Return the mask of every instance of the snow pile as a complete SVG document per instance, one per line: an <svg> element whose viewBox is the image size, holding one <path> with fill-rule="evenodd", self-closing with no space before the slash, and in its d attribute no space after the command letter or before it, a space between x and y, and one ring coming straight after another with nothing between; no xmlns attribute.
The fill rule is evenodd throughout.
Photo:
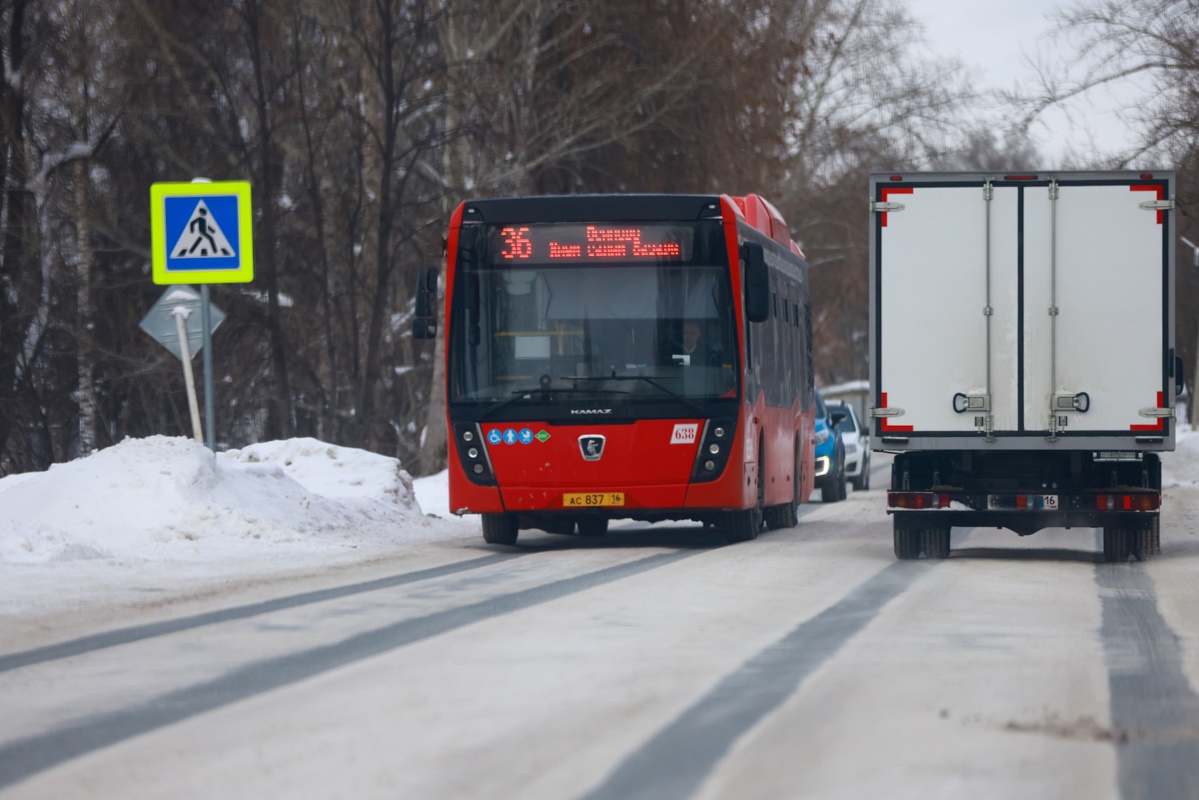
<svg viewBox="0 0 1199 800"><path fill-rule="evenodd" d="M227 559L285 545L291 550L342 550L368 544L386 544L418 535L429 526L415 500L411 480L395 459L306 439L270 442L215 455L189 438L154 437L128 440L84 458L55 466L43 473L27 473L0 479L0 562L26 563L99 558L146 561Z"/></svg>
<svg viewBox="0 0 1199 800"><path fill-rule="evenodd" d="M1172 452L1161 453L1163 487L1195 486L1199 477L1199 438L1188 428L1180 426L1176 440L1176 449Z"/></svg>

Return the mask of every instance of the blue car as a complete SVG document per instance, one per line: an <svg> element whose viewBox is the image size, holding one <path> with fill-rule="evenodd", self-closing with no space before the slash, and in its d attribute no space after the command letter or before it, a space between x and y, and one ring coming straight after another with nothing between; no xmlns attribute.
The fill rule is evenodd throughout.
<svg viewBox="0 0 1199 800"><path fill-rule="evenodd" d="M847 481L845 463L845 447L840 433L830 417L830 411L821 394L816 392L815 449L815 486L821 490L823 502L835 502L847 498Z"/></svg>

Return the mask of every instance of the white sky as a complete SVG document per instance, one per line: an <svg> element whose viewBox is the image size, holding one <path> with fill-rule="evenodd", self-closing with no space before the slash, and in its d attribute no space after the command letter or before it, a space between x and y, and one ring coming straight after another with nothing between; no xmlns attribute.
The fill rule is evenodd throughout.
<svg viewBox="0 0 1199 800"><path fill-rule="evenodd" d="M1036 73L1031 65L1039 51L1063 60L1073 54L1065 44L1058 44L1056 53L1047 36L1055 27L1049 15L1067 3L1053 0L1008 0L985 2L974 0L906 0L912 15L924 25L927 40L935 54L956 58L979 71L980 86L1000 90L1013 90L1035 85ZM1058 112L1048 114L1034 131L1037 143L1050 160L1045 166L1056 167L1061 156L1071 149L1080 154L1089 154L1094 146L1108 153L1131 146L1130 131L1114 112L1120 103L1106 92L1073 104L1071 116ZM1137 96L1136 87L1121 88L1120 99L1129 101Z"/></svg>

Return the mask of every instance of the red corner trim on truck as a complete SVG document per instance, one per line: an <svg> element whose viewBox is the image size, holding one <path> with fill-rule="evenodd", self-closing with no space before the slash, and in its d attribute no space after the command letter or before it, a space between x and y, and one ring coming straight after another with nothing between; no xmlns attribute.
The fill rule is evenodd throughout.
<svg viewBox="0 0 1199 800"><path fill-rule="evenodd" d="M884 416L879 418L880 422L880 431L885 432L912 432L915 428L911 425L894 425L890 424L887 417ZM888 404L886 391L880 394L880 409L886 409Z"/></svg>
<svg viewBox="0 0 1199 800"><path fill-rule="evenodd" d="M1154 424L1139 424L1130 425L1130 430L1135 431L1165 431L1165 417L1159 417ZM1164 401L1163 392L1159 391L1157 394L1157 408L1166 408L1163 404Z"/></svg>
<svg viewBox="0 0 1199 800"><path fill-rule="evenodd" d="M914 194L914 187L891 187L889 186L880 188L880 198L882 202L886 202L889 195L894 194ZM887 227L888 223L888 216L886 211L880 212L880 223L882 227ZM901 428L892 428L892 430L898 430Z"/></svg>
<svg viewBox="0 0 1199 800"><path fill-rule="evenodd" d="M1156 193L1156 199L1160 200L1164 200L1164 186L1160 185L1134 185L1129 187L1131 191L1151 191ZM1164 211L1159 209L1157 212L1157 224L1163 224L1164 219L1163 217ZM1160 426L1156 426L1152 429L1155 429ZM1135 426L1134 429L1140 429Z"/></svg>

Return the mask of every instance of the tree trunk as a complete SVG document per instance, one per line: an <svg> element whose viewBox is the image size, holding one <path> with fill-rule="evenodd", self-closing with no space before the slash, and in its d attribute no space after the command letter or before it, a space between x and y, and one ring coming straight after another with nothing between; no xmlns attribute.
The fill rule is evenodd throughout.
<svg viewBox="0 0 1199 800"><path fill-rule="evenodd" d="M92 253L90 245L90 227L87 201L90 185L90 159L81 159L76 165L78 173L75 188L75 207L77 231L76 255L77 303L77 348L79 427L79 455L86 456L96 448L97 401L94 380L94 366L92 348L92 323L90 282L92 267Z"/></svg>

